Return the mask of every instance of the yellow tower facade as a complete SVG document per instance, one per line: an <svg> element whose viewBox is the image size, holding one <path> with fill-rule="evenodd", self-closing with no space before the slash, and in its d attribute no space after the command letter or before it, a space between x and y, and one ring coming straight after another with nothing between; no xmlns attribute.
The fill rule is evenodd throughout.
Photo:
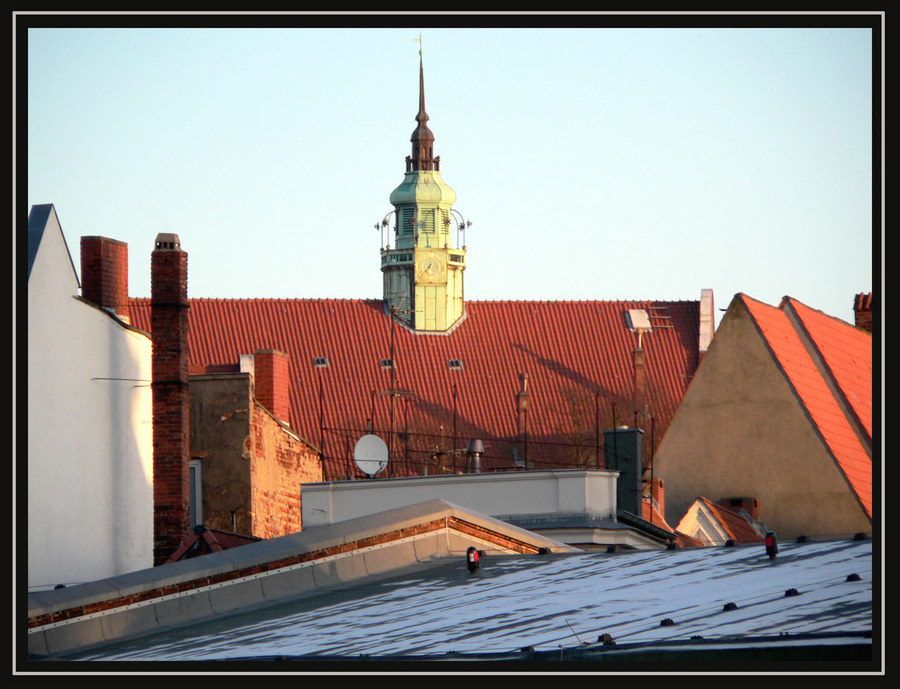
<svg viewBox="0 0 900 689"><path fill-rule="evenodd" d="M412 154L406 158L406 171L403 181L391 194L390 201L395 209L388 216L394 215L393 244L381 249L381 267L383 274L384 300L394 317L417 331L430 332L444 332L450 330L465 314L463 275L465 268L465 246L453 246L454 232L458 245L460 232L464 235L466 223L452 207L457 195L441 178L439 157L433 155L434 136L427 125L428 116L425 111L423 66L420 52L419 112L416 116L417 126L411 137ZM381 228L389 224L386 217Z"/></svg>

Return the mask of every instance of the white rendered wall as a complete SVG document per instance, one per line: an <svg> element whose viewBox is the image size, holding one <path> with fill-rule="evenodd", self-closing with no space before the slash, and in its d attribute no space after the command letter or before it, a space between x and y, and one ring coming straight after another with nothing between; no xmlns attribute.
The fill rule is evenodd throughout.
<svg viewBox="0 0 900 689"><path fill-rule="evenodd" d="M55 216L52 212L28 280L28 586L34 588L90 581L152 566L153 513L152 468L151 344L149 336L130 330L103 311L78 299L76 278Z"/></svg>
<svg viewBox="0 0 900 689"><path fill-rule="evenodd" d="M302 485L302 523L304 528L336 522L438 498L492 517L502 517L554 514L583 514L601 518L614 518L616 510L616 480L619 472L600 470L558 470L554 471L492 472L471 474L314 483Z"/></svg>

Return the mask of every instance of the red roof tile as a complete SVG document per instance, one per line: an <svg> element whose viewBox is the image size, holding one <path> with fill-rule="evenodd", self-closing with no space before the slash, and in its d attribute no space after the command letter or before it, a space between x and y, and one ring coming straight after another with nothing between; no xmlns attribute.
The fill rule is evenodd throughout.
<svg viewBox="0 0 900 689"><path fill-rule="evenodd" d="M713 515L731 540L736 544L760 542L764 541L764 535L759 533L746 517L735 511L702 497L698 499Z"/></svg>
<svg viewBox="0 0 900 689"><path fill-rule="evenodd" d="M846 393L857 397L854 408L865 418L868 409L868 431L871 436L871 337L850 325L816 312L786 296L781 308L776 308L738 294L747 307L802 404L869 516L872 512L872 460L828 385L822 371L818 368L784 309L785 305L793 307L824 360L835 374L837 384L847 386ZM867 388L863 380L867 375L870 381ZM862 398L868 389L868 400Z"/></svg>
<svg viewBox="0 0 900 689"><path fill-rule="evenodd" d="M649 522L666 530L674 533L674 529L667 523L657 507L648 497L644 497L642 501L642 517L645 521Z"/></svg>
<svg viewBox="0 0 900 689"><path fill-rule="evenodd" d="M391 322L379 300L291 299L192 299L189 312L191 372L234 370L241 354L251 354L258 348L275 348L290 355L290 425L311 444L320 445L320 384L325 432L326 478L357 474L352 464L352 448L371 418L374 429L384 437L391 426L391 371L382 368L379 360L393 356L396 363L396 388L411 395L395 398L393 430L428 439L432 448L449 447L456 427L457 447L464 449L469 438L481 438L486 445L482 468L513 468L511 441L518 432L514 398L520 387L519 373L527 373L530 399L527 421L530 468L577 465L577 447L582 444L589 455L595 448L599 412L600 446L603 430L611 427L614 407L617 424L633 424L633 351L636 341L627 324L626 311L643 308L653 314L654 331L643 337L648 406L654 418L654 435L658 442L681 400L698 363L699 302L603 301L468 301L466 318L449 334L417 334ZM150 330L150 299L132 299L132 321L139 329ZM390 464L391 475L421 472L421 454L417 468ZM328 357L328 369L314 368L313 357ZM449 360L459 360L462 369L450 369ZM646 423L647 445L653 442Z"/></svg>
<svg viewBox="0 0 900 689"><path fill-rule="evenodd" d="M794 299L786 298L784 302L794 310L808 335L811 342L822 358L832 379L871 441L872 433L872 412L873 390L872 365L872 338L871 334L803 304Z"/></svg>

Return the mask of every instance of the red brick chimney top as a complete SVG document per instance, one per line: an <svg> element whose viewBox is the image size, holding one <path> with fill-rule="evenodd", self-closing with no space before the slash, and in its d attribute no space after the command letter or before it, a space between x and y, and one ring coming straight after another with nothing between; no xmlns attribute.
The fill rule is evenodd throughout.
<svg viewBox="0 0 900 689"><path fill-rule="evenodd" d="M860 293L855 296L854 301L854 306L855 322L856 326L872 333L872 293Z"/></svg>
<svg viewBox="0 0 900 689"><path fill-rule="evenodd" d="M289 415L290 409L289 393L290 389L289 358L287 354L281 351L273 349L259 349L254 352L254 374L255 396L258 402L280 420L286 424L290 425Z"/></svg>
<svg viewBox="0 0 900 689"><path fill-rule="evenodd" d="M123 321L130 322L128 290L128 258L127 243L100 236L83 236L81 240L81 270L82 298L102 308L112 311Z"/></svg>

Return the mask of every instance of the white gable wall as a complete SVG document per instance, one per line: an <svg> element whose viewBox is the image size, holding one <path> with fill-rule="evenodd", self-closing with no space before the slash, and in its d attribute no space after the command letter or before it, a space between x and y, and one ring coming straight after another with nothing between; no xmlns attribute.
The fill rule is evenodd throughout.
<svg viewBox="0 0 900 689"><path fill-rule="evenodd" d="M55 215L52 211L28 280L28 587L34 588L95 580L152 566L153 511L152 472L151 338L129 328L103 311L77 298L77 280Z"/></svg>

